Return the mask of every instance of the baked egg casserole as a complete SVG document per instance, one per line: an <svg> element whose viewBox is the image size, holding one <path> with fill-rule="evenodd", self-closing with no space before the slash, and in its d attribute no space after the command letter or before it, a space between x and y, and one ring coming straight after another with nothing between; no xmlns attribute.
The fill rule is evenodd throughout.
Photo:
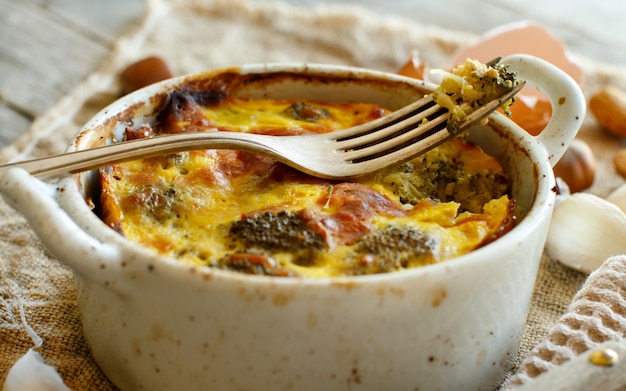
<svg viewBox="0 0 626 391"><path fill-rule="evenodd" d="M498 162L475 145L461 138L455 138L406 163L349 181L326 180L307 175L264 155L235 150L198 150L116 164L99 171L101 189L96 211L105 223L130 240L181 262L258 275L317 278L395 272L449 260L477 249L505 234L515 225L515 202L512 198L510 178ZM233 131L284 136L330 132L364 123L388 114L389 110L377 104L356 102L342 103L294 99L246 99L215 92L177 91L171 94L157 121L127 128L121 141L172 133L203 131Z"/></svg>

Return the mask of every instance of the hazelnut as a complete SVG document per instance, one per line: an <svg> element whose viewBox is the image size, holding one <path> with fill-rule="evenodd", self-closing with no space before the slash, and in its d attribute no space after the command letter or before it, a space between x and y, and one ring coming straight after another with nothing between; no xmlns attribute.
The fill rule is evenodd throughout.
<svg viewBox="0 0 626 391"><path fill-rule="evenodd" d="M584 190L592 186L595 177L596 163L594 155L587 143L579 139L574 139L560 160L554 167L555 176L560 177L568 186L572 193Z"/></svg>
<svg viewBox="0 0 626 391"><path fill-rule="evenodd" d="M120 81L122 85L123 92L126 94L151 84L173 77L174 75L172 68L167 61L162 58L155 56L151 56L138 61L125 68L120 74Z"/></svg>
<svg viewBox="0 0 626 391"><path fill-rule="evenodd" d="M626 137L626 91L614 86L606 86L591 96L589 103L589 108L598 122L603 128L620 137Z"/></svg>

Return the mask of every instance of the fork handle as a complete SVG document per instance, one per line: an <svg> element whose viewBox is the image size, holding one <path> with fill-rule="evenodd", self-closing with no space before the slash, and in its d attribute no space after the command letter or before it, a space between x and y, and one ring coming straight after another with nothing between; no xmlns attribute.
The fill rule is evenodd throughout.
<svg viewBox="0 0 626 391"><path fill-rule="evenodd" d="M246 150L256 152L263 151L273 156L277 153L269 146L262 142L262 139L270 136L233 132L218 131L220 132L201 132L172 134L143 139L134 140L88 149L75 151L39 158L0 165L0 174L11 167L19 167L36 177L42 178L58 176L64 174L82 172L136 159L158 156L186 151L214 148Z"/></svg>

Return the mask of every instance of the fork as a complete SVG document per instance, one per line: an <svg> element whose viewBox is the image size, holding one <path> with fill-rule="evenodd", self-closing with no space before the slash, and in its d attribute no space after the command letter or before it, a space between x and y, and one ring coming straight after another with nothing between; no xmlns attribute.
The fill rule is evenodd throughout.
<svg viewBox="0 0 626 391"><path fill-rule="evenodd" d="M158 156L192 150L211 149L235 149L266 154L287 165L314 176L329 179L347 179L364 175L405 162L433 148L486 117L521 90L525 83L520 81L517 86L473 111L453 131L448 129L448 110L435 103L430 94L384 117L353 127L328 133L296 136L275 136L223 131L216 131L181 133L129 141L18 162L0 165L0 172L13 167L20 167L36 177L45 178L95 169L135 159Z"/></svg>

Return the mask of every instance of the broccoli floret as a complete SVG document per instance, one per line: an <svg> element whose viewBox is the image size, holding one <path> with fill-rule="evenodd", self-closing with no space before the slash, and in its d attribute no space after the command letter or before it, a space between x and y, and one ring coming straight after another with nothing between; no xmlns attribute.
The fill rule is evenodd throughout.
<svg viewBox="0 0 626 391"><path fill-rule="evenodd" d="M481 213L483 205L490 200L498 198L508 193L510 186L510 180L505 172L486 170L479 172L470 172L465 166L457 153L447 155L438 147L415 159L409 164L390 170L382 176L382 182L387 185L402 203L414 205L425 198L442 202L455 202L460 204L460 210Z"/></svg>
<svg viewBox="0 0 626 391"><path fill-rule="evenodd" d="M404 227L390 226L384 229L373 232L358 241L355 247L356 251L350 258L346 265L349 269L347 274L358 275L392 272L420 264L432 262L433 254L438 246L438 241L433 237L428 235L414 227Z"/></svg>
<svg viewBox="0 0 626 391"><path fill-rule="evenodd" d="M173 187L169 187L157 184L146 186L129 195L127 202L137 204L142 206L145 212L145 216L160 222L163 222L172 216L172 211L177 201L176 197L177 195L176 191Z"/></svg>
<svg viewBox="0 0 626 391"><path fill-rule="evenodd" d="M264 258L271 259L279 252L288 252L293 255L292 262L297 265L304 266L315 265L316 253L325 248L325 242L321 234L310 229L302 219L294 212L282 211L275 213L269 211L263 213L245 217L231 224L229 231L229 237L232 243L233 254L218 262L223 266L230 269L256 274L284 275L283 266L269 262L258 262Z"/></svg>
<svg viewBox="0 0 626 391"><path fill-rule="evenodd" d="M444 175L446 170L449 170L449 166L439 164L431 169L426 165L421 165L416 167L412 164L406 164L390 170L382 177L382 182L386 184L398 198L401 203L415 205L421 200L426 199L438 199L437 184L438 177Z"/></svg>
<svg viewBox="0 0 626 391"><path fill-rule="evenodd" d="M256 247L269 250L291 250L301 248L322 248L324 245L324 240L320 234L309 229L303 220L293 212L282 211L278 213L268 212L252 217L246 217L233 223L230 228L229 234L231 238L239 241L250 247Z"/></svg>

